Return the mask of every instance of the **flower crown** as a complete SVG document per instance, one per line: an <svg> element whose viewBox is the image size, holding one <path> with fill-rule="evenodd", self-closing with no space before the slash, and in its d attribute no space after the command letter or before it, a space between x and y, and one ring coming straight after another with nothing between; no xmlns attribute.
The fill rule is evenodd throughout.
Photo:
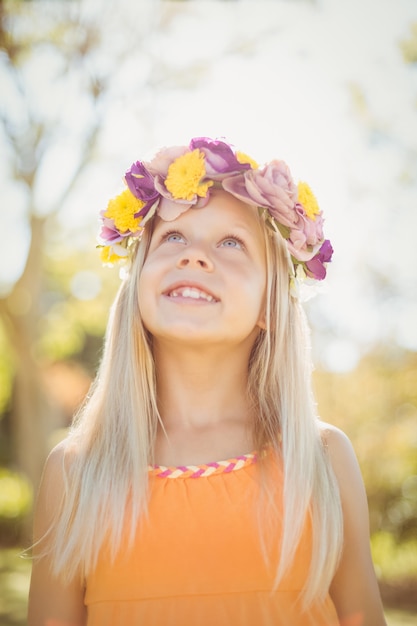
<svg viewBox="0 0 417 626"><path fill-rule="evenodd" d="M244 202L258 207L268 226L280 233L286 242L294 268L294 277L300 280L307 278L322 280L326 275L326 264L331 261L333 250L330 241L324 238L322 213L310 188L305 182L294 183L288 166L282 160L274 160L261 167L247 155L238 151L225 141L200 137L191 139L189 146L178 146L163 148L149 162L135 161L123 177L127 188L109 202L106 210L101 212L102 226L99 237L102 262L112 265L118 261L128 259L133 243L140 238L146 223L155 213L164 221L172 221L190 208L200 208L207 204L212 186L217 183L226 191Z"/></svg>

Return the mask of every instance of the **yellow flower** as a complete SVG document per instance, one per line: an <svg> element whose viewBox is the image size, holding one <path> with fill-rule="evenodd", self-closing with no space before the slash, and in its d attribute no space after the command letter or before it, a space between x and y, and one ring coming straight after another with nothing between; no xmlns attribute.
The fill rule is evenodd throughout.
<svg viewBox="0 0 417 626"><path fill-rule="evenodd" d="M133 232L137 231L142 218L135 218L134 214L140 211L146 203L138 199L131 193L129 189L127 189L109 201L106 211L104 214L105 217L110 218L114 220L115 227L120 233L124 233L128 231Z"/></svg>
<svg viewBox="0 0 417 626"><path fill-rule="evenodd" d="M300 204L302 204L306 212L308 218L309 218L315 222L316 216L320 214L320 209L316 198L308 184L304 182L298 182L298 200Z"/></svg>
<svg viewBox="0 0 417 626"><path fill-rule="evenodd" d="M209 187L213 185L213 181L201 182L206 173L204 159L204 155L198 148L179 157L169 166L167 176L165 182L165 186L172 195L174 199L179 199L191 201L196 194L201 197L206 197Z"/></svg>
<svg viewBox="0 0 417 626"><path fill-rule="evenodd" d="M243 164L248 163L250 164L252 169L258 169L259 166L257 162L249 156L243 152L237 151L236 153L236 157L239 163Z"/></svg>
<svg viewBox="0 0 417 626"><path fill-rule="evenodd" d="M122 257L118 255L117 255L112 246L102 246L100 249L100 258L103 264L108 265L112 265L118 262Z"/></svg>

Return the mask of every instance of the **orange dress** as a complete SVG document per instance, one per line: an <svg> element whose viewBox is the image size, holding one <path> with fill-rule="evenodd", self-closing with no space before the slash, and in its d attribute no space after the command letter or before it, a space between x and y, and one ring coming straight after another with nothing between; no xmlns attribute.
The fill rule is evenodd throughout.
<svg viewBox="0 0 417 626"><path fill-rule="evenodd" d="M247 455L232 460L195 467L169 468L150 468L150 490L149 517L141 521L132 546L123 545L112 563L107 547L102 549L96 569L87 577L85 598L90 626L339 626L336 612L329 595L322 606L313 606L303 614L297 599L305 583L311 552L311 529L307 520L293 564L276 590L272 591L278 552L270 551L270 564L266 563L262 552L256 506L260 489L255 455ZM277 496L281 496L282 474L277 467Z"/></svg>

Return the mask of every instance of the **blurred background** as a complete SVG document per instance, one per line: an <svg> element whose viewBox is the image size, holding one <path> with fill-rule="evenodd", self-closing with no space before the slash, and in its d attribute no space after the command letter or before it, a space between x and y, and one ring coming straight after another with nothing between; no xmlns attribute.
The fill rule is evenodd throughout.
<svg viewBox="0 0 417 626"><path fill-rule="evenodd" d="M99 213L122 188L122 175L132 162L145 157L162 145L185 144L194 136L224 137L261 163L276 157L286 160L296 179L308 180L326 216L326 232L336 251L322 292L306 305L313 332L316 394L321 417L343 428L355 445L369 497L373 554L390 624L414 624L417 611L417 249L414 237L417 227L417 3L413 0L159 0L77 1L53 0L0 2L0 612L1 624L24 624L29 563L18 558L19 549L29 544L33 500L47 452L61 438L88 389L98 365L109 308L119 284L118 269L102 269L95 247Z"/></svg>

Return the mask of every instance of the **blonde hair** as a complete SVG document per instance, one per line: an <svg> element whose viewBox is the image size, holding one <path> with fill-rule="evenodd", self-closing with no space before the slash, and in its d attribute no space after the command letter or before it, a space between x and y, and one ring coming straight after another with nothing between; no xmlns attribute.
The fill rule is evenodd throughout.
<svg viewBox="0 0 417 626"><path fill-rule="evenodd" d="M133 539L138 517L147 513L147 467L153 460L153 451L159 416L157 404L152 338L141 322L138 297L138 280L148 250L153 228L151 221L146 228L133 260L129 277L122 283L111 311L101 365L90 395L75 421L67 441L66 452L70 457L66 477L66 490L49 545L54 571L68 580L77 575L85 576L95 565L100 548L109 536L114 555L120 544L126 521L130 520L130 535ZM256 410L253 436L257 450L271 444L282 458L284 477L283 508L283 533L276 584L291 565L307 515L311 516L313 532L312 560L303 599L306 607L314 600L324 600L337 565L342 545L342 516L338 490L320 434L311 388L311 369L306 321L300 303L289 295L289 269L291 262L283 239L264 226L267 269L266 330L259 333L252 351L249 366L249 393ZM273 486L264 481L268 500L273 502Z"/></svg>
<svg viewBox="0 0 417 626"><path fill-rule="evenodd" d="M250 394L256 404L255 440L258 450L267 443L273 443L276 453L282 458L284 481L282 521L283 527L280 548L280 559L276 579L276 586L292 563L306 518L310 514L313 532L312 557L306 585L302 593L304 608L308 607L313 601L323 602L339 562L343 538L343 519L338 486L328 458L326 446L322 439L311 385L312 363L310 352L309 329L303 308L298 299L290 296L288 275L291 270L291 260L285 243L279 234L271 234L269 230L265 235L267 268L266 313L267 331L259 335L252 353L248 378ZM273 510L276 505L273 486L266 483L267 495Z"/></svg>

